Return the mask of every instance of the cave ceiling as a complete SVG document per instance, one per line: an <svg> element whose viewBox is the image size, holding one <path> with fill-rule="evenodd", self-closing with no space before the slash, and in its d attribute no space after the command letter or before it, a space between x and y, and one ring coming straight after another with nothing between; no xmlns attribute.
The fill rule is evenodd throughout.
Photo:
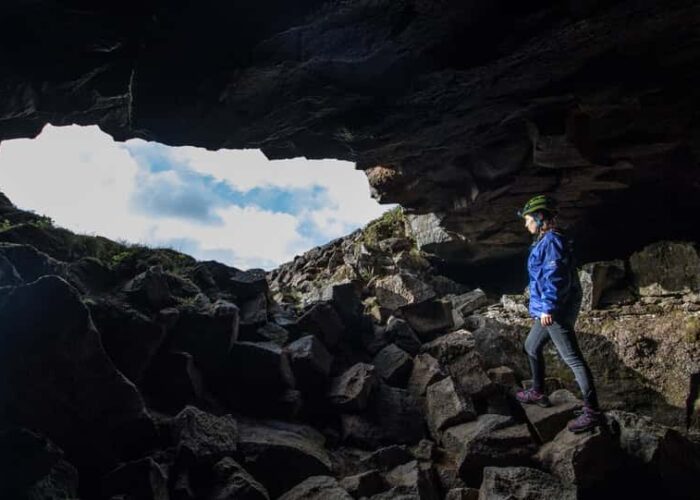
<svg viewBox="0 0 700 500"><path fill-rule="evenodd" d="M645 1L368 0L110 1L98 3L82 1L12 0L4 3L0 39L0 139L36 136L45 124L96 124L120 141L136 137L172 145L192 145L214 149L260 148L270 158L306 157L351 160L366 173L378 200L402 204L410 215L421 246L445 258L467 261L518 254L529 241L513 212L533 193L548 192L560 201L562 219L572 227L587 258L604 258L646 239L663 237L699 240L700 176L700 2L687 0Z"/></svg>

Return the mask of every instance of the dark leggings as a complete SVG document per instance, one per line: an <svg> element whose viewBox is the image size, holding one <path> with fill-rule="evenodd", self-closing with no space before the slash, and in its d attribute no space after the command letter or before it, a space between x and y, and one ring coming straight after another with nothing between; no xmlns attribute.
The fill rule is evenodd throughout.
<svg viewBox="0 0 700 500"><path fill-rule="evenodd" d="M543 326L538 318L534 322L525 342L525 351L528 356L533 378L533 388L544 393L545 366L543 350L547 342L551 339L555 346L560 356L573 372L580 389L586 405L597 410L599 406L591 372L577 343L572 321L553 322L550 326Z"/></svg>

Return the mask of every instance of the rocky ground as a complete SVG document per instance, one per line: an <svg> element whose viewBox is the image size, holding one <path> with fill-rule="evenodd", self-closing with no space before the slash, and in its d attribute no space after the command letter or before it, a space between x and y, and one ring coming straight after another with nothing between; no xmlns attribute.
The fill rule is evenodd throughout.
<svg viewBox="0 0 700 500"><path fill-rule="evenodd" d="M576 436L563 429L581 403L566 369L549 352L553 408L523 408L511 397L515 388L527 383L528 369L520 346L528 325L523 296L494 297L436 274L429 260L418 251L398 209L362 230L303 255L267 275L259 270L242 271L212 261L200 262L176 252L121 245L101 238L79 236L54 226L49 219L18 210L0 195L0 498L196 500L200 499L471 499L610 498L624 495L639 498L694 498L694 480L700 468L700 449L696 443L700 340L699 257L692 243L658 242L621 261L588 264L580 271L587 295L578 326L606 408L607 424L597 431Z"/></svg>

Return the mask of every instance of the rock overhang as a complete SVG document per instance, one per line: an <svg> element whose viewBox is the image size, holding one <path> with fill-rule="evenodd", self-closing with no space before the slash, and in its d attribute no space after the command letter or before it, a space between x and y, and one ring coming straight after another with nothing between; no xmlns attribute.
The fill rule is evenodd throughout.
<svg viewBox="0 0 700 500"><path fill-rule="evenodd" d="M6 11L10 27L0 35L0 50L4 56L2 80L6 98L0 106L0 138L35 136L44 124L97 124L118 139L138 137L173 145L192 145L210 148L260 148L270 158L308 157L352 160L367 173L374 194L380 201L399 203L420 220L433 221L424 247L450 262L473 262L519 255L529 240L514 212L533 193L548 192L561 201L562 215L582 244L584 258L610 257L656 238L700 239L699 229L686 216L700 208L700 124L696 111L700 102L700 8L695 1L535 2L525 6L509 1L366 0L341 2L267 0L263 2L197 2L84 5L76 1L69 7L41 1L11 5Z"/></svg>

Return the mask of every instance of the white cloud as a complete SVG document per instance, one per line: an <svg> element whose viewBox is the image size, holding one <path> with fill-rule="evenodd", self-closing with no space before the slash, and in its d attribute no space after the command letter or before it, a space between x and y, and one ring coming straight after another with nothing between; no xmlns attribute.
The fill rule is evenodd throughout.
<svg viewBox="0 0 700 500"><path fill-rule="evenodd" d="M5 141L0 144L0 188L17 206L50 216L59 225L77 232L103 235L110 238L151 245L177 240L192 240L197 244L192 256L202 259L230 255L226 263L244 268L262 266L269 268L291 259L295 255L326 241L312 240L307 235L311 232L328 240L343 235L377 217L387 209L371 199L366 178L349 163L335 160L309 160L301 159L268 161L259 150L236 151L224 150L214 152L192 147L167 148L167 155L175 165L185 165L198 174L210 176L240 191L247 191L256 187L273 187L283 189L318 187L325 189L332 204L318 209L304 209L296 216L267 210L263 207L213 206L209 207L219 224L208 225L174 216L157 216L134 210L133 196L137 189L152 185L169 186L177 190L183 188L183 179L173 170L153 172L139 163L129 150L157 147L139 140L118 143L95 127L55 127L48 125L35 140L22 139ZM316 225L314 232L302 226L310 223Z"/></svg>

